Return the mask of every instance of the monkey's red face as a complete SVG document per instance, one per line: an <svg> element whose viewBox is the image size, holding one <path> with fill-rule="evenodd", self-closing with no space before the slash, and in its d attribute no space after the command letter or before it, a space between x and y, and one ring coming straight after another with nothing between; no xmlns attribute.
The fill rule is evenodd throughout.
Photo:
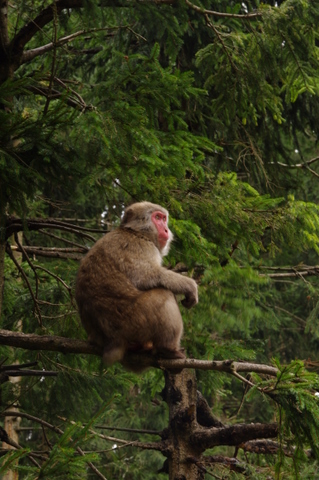
<svg viewBox="0 0 319 480"><path fill-rule="evenodd" d="M160 211L156 211L152 213L151 219L157 229L158 235L159 244L161 248L164 248L167 242L170 238L170 231L167 224L167 219L168 221L166 214Z"/></svg>

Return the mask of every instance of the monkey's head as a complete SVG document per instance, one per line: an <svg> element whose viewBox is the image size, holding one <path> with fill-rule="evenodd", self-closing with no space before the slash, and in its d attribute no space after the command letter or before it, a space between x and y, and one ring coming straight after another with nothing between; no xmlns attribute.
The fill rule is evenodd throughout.
<svg viewBox="0 0 319 480"><path fill-rule="evenodd" d="M146 236L150 238L159 250L162 256L167 256L173 236L172 232L168 229L168 222L169 214L167 210L159 205L153 204L149 202L139 202L141 203L136 203L126 208L121 224L121 228L128 228L142 233Z"/></svg>

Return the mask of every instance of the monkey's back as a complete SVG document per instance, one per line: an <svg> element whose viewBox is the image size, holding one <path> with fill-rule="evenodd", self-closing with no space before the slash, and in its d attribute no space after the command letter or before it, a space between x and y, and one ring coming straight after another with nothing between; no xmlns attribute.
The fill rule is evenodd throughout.
<svg viewBox="0 0 319 480"><path fill-rule="evenodd" d="M134 309L134 305L142 293L133 283L131 278L139 276L140 269L136 264L138 258L147 257L147 251L151 249L153 255L157 250L155 246L140 234L137 242L132 241L132 234L134 238L137 234L125 229L119 228L99 239L81 262L77 277L75 295L82 323L88 334L90 341L102 345L113 339L117 332L123 328L123 323L127 324L130 320L130 312ZM143 275L147 274L148 265L144 264L143 268Z"/></svg>

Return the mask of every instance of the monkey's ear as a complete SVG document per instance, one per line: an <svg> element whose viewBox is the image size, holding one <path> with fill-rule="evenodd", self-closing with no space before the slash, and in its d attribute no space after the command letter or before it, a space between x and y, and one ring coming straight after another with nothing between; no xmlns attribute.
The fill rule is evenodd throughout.
<svg viewBox="0 0 319 480"><path fill-rule="evenodd" d="M128 208L125 212L121 222L121 225L125 225L131 221L134 215L133 211L129 209Z"/></svg>

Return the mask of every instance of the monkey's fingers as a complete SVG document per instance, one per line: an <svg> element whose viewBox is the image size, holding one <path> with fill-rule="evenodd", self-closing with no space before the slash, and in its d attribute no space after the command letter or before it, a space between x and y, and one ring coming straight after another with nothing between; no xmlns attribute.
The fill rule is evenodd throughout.
<svg viewBox="0 0 319 480"><path fill-rule="evenodd" d="M196 298L192 297L185 297L181 302L183 306L189 309L190 308L196 304L197 302Z"/></svg>

